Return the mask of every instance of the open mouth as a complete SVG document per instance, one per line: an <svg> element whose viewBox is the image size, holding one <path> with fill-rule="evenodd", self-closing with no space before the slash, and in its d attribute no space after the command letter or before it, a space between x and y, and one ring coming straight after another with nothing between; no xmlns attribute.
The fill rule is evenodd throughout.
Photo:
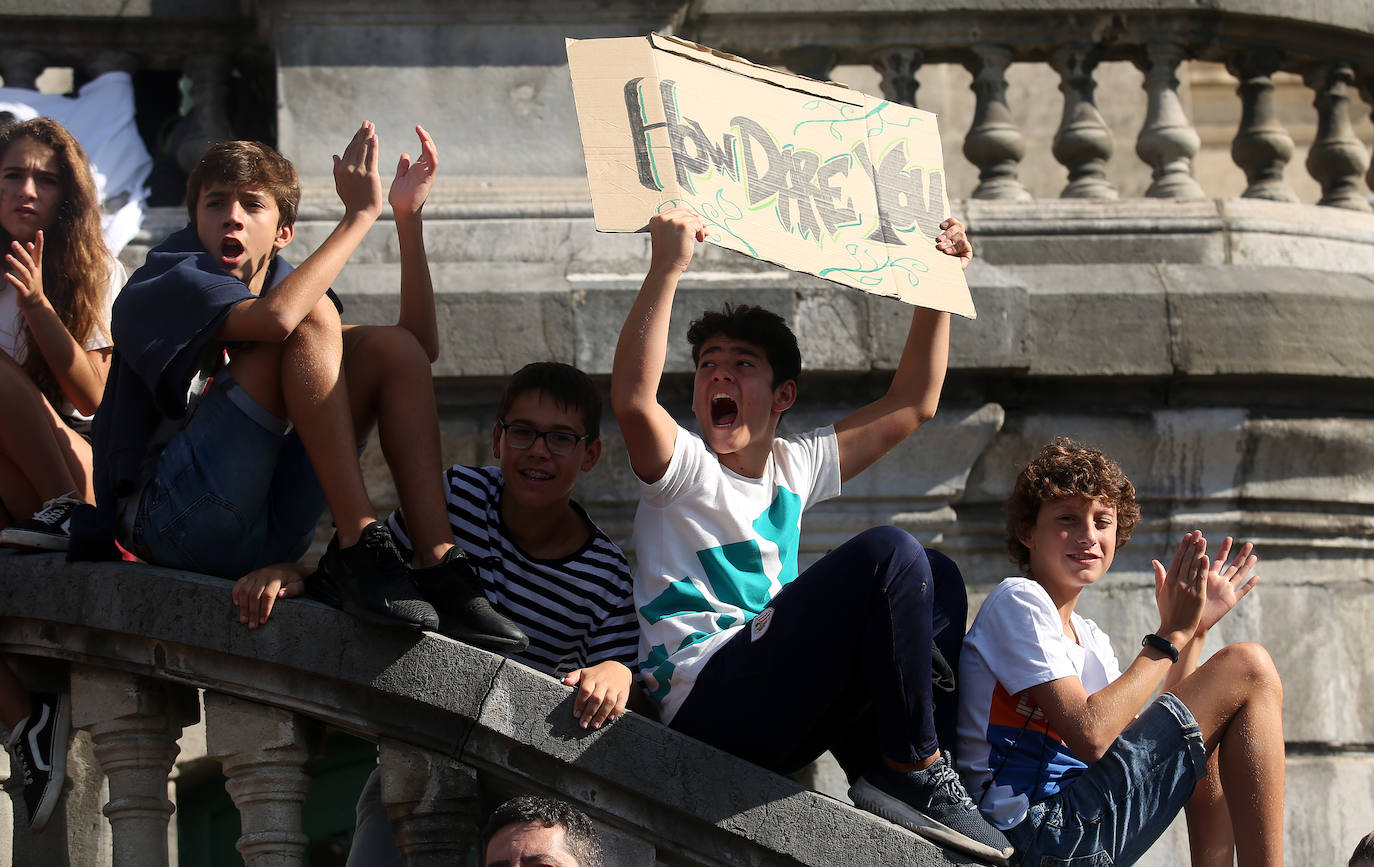
<svg viewBox="0 0 1374 867"><path fill-rule="evenodd" d="M718 427L728 427L734 424L738 416L738 406L735 400L727 394L719 393L712 396L710 403L710 412L712 425Z"/></svg>
<svg viewBox="0 0 1374 867"><path fill-rule="evenodd" d="M539 482L549 481L554 477L553 474L538 470L523 470L519 472L521 476L532 481Z"/></svg>
<svg viewBox="0 0 1374 867"><path fill-rule="evenodd" d="M230 261L237 260L243 253L245 248L241 242L233 238L225 238L221 244L221 256L223 260Z"/></svg>

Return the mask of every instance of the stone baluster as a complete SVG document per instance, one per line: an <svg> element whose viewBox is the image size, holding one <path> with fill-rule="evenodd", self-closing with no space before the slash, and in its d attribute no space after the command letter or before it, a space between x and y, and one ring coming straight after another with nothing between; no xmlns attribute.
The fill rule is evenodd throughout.
<svg viewBox="0 0 1374 867"><path fill-rule="evenodd" d="M920 49L909 46L891 46L875 51L871 58L871 64L881 75L881 89L885 98L892 102L916 107L916 94L919 84L916 78L916 73L922 62L924 54Z"/></svg>
<svg viewBox="0 0 1374 867"><path fill-rule="evenodd" d="M1119 193L1107 179L1106 165L1114 150L1114 139L1095 103L1095 84L1093 73L1099 59L1096 49L1089 44L1061 46L1051 56L1051 66L1061 77L1059 88L1064 97L1063 116L1053 141L1052 152L1056 159L1068 169L1069 182L1060 194L1064 198L1116 199Z"/></svg>
<svg viewBox="0 0 1374 867"><path fill-rule="evenodd" d="M1305 84L1316 92L1314 103L1318 113L1318 128L1306 161L1308 172L1321 184L1322 196L1317 204L1370 212L1371 206L1359 187L1358 181L1369 166L1369 154L1353 133L1348 110L1348 88L1355 78L1349 65L1335 64L1310 70L1304 77Z"/></svg>
<svg viewBox="0 0 1374 867"><path fill-rule="evenodd" d="M1136 145L1137 155L1153 168L1153 181L1145 194L1150 197L1171 198L1203 197L1204 193L1192 174L1192 160L1201 147L1200 139L1184 113L1178 93L1179 82L1174 72L1184 56L1184 46L1174 41L1158 41L1149 44L1139 65L1145 73L1144 87L1148 94L1147 115Z"/></svg>
<svg viewBox="0 0 1374 867"><path fill-rule="evenodd" d="M383 741L380 747L381 794L391 822L397 826L397 844L411 867L442 867L465 862L468 852L479 843L478 824L483 809L480 788L473 769L442 755L400 743Z"/></svg>
<svg viewBox="0 0 1374 867"><path fill-rule="evenodd" d="M1277 51L1270 49L1260 49L1245 52L1227 64L1227 69L1241 81L1236 91L1242 100L1242 115L1236 137L1231 146L1232 159L1245 173L1248 183L1243 197L1295 203L1299 199L1284 180L1284 168L1292 156L1294 144L1290 135L1278 120L1274 99L1273 73L1278 69L1281 57Z"/></svg>
<svg viewBox="0 0 1374 867"><path fill-rule="evenodd" d="M98 52L85 64L86 71L93 78L105 73L113 71L123 71L131 74L137 70L139 65L138 58L130 52L111 49Z"/></svg>
<svg viewBox="0 0 1374 867"><path fill-rule="evenodd" d="M213 144L233 138L227 110L228 80L231 69L229 57L222 53L209 52L186 58L183 71L190 78L192 107L190 112L174 132L172 146L179 166L189 174L206 150Z"/></svg>
<svg viewBox="0 0 1374 867"><path fill-rule="evenodd" d="M1025 140L1013 121L1006 99L1007 84L1005 73L1011 61L1011 50L1005 46L979 43L973 47L974 58L968 66L974 77L971 87L976 96L975 116L963 146L964 155L980 170L980 182L972 194L974 199L1028 200L1032 197L1018 178L1017 166L1025 153Z"/></svg>
<svg viewBox="0 0 1374 867"><path fill-rule="evenodd" d="M1374 74L1370 74L1361 78L1359 86L1359 92L1364 101L1371 109L1370 117L1374 122ZM1372 160L1366 178L1366 183L1374 190L1374 162Z"/></svg>
<svg viewBox="0 0 1374 867"><path fill-rule="evenodd" d="M236 844L246 867L284 867L302 864L309 840L301 829L302 808L310 783L304 767L309 755L313 724L304 718L285 710L209 692L205 694L206 734L209 755L219 761L227 779L226 788L240 813L242 834Z"/></svg>
<svg viewBox="0 0 1374 867"><path fill-rule="evenodd" d="M797 74L818 80L828 80L837 62L837 56L834 50L826 46L812 45L806 45L784 50L781 54L783 65L789 70Z"/></svg>
<svg viewBox="0 0 1374 867"><path fill-rule="evenodd" d="M86 666L71 667L72 725L89 732L96 757L108 780L109 799L102 811L111 823L113 867L168 867L168 821L175 808L167 796L167 779L179 750L177 742L183 727L199 719L196 690L123 672Z"/></svg>
<svg viewBox="0 0 1374 867"><path fill-rule="evenodd" d="M3 78L5 87L36 89L38 78L48 66L45 56L41 52L31 49L18 48L0 50L0 74Z"/></svg>

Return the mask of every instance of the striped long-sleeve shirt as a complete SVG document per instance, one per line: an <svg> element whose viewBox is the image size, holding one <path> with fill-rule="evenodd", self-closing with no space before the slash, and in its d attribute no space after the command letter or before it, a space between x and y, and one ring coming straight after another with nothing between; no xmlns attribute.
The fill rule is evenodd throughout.
<svg viewBox="0 0 1374 867"><path fill-rule="evenodd" d="M477 561L486 594L496 609L514 621L531 638L528 650L511 656L539 670L560 676L572 670L608 660L618 660L633 669L638 651L638 626L633 604L632 577L624 554L575 502L570 504L590 530L589 542L571 556L554 560L533 559L508 536L500 515L500 500L504 484L499 467L478 468L455 465L446 472L447 504L454 542ZM402 511L398 508L386 521L403 549L411 546Z"/></svg>

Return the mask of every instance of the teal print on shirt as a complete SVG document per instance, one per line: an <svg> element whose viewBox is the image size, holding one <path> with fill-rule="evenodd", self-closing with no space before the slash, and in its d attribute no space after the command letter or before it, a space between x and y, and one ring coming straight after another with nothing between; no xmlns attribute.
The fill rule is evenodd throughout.
<svg viewBox="0 0 1374 867"><path fill-rule="evenodd" d="M714 596L726 605L744 610L749 618L755 615L769 602L770 580L763 570L762 551L756 538L700 550L697 555L703 570L703 576ZM779 486L772 503L752 524L757 537L770 541L777 547L781 568L777 578L780 585L785 586L797 577L797 551L799 546L801 497ZM699 588L689 578L671 581L659 596L641 608L640 613L650 625L671 617L714 611ZM734 623L734 617L727 622L718 621L717 626L723 629Z"/></svg>

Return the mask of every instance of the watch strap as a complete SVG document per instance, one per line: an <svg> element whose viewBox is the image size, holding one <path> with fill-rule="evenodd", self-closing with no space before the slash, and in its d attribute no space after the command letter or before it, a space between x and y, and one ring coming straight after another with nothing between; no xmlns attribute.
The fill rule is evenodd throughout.
<svg viewBox="0 0 1374 867"><path fill-rule="evenodd" d="M1169 657L1172 663L1177 663L1179 658L1180 652L1178 648L1166 639L1154 633L1145 635L1140 646L1151 648Z"/></svg>

